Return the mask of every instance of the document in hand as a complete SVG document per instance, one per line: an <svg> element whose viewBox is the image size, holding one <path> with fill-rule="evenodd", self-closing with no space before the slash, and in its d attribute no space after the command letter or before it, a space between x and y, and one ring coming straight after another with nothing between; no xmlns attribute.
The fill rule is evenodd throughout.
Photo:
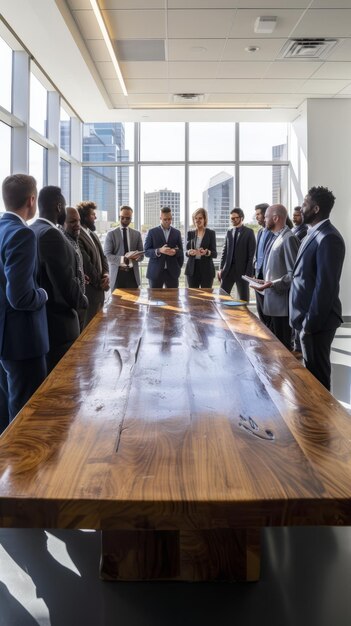
<svg viewBox="0 0 351 626"><path fill-rule="evenodd" d="M128 259L135 256L141 256L143 253L143 251L135 250L136 251L131 251L127 252L124 256Z"/></svg>
<svg viewBox="0 0 351 626"><path fill-rule="evenodd" d="M260 284L261 284L260 281L252 277L250 277L246 275L242 275L241 278L249 283L249 285L254 287Z"/></svg>

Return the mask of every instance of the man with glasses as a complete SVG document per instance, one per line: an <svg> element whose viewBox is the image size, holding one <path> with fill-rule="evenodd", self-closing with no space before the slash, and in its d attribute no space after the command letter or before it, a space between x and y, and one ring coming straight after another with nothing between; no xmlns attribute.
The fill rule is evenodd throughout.
<svg viewBox="0 0 351 626"><path fill-rule="evenodd" d="M244 212L239 208L234 208L231 212L230 216L233 227L227 233L222 253L220 264L220 269L218 273L218 278L221 283L221 288L229 294L236 283L238 293L240 300L249 301L249 287L248 282L242 279L242 275L253 276L253 263L256 246L255 238L253 230L243 225L244 217Z"/></svg>
<svg viewBox="0 0 351 626"><path fill-rule="evenodd" d="M108 232L105 241L104 250L109 266L111 289L120 288L139 288L141 283L139 264L143 258L143 245L140 232L130 227L134 210L129 206L125 205L120 208L119 220L120 218L120 226Z"/></svg>

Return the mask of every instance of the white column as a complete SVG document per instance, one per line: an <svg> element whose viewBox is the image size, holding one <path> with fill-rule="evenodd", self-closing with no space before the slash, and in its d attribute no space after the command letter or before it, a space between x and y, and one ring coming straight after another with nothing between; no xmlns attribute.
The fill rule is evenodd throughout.
<svg viewBox="0 0 351 626"><path fill-rule="evenodd" d="M12 130L12 161L11 170L13 174L20 173L28 173L29 169L29 104L30 82L30 62L28 54L23 51L14 51L13 56L13 114L23 122L23 126L15 126Z"/></svg>
<svg viewBox="0 0 351 626"><path fill-rule="evenodd" d="M59 186L59 156L60 134L60 97L57 91L48 91L48 139L54 145L48 149L48 184Z"/></svg>
<svg viewBox="0 0 351 626"><path fill-rule="evenodd" d="M296 138L297 149L293 149L294 154L307 161L307 182L302 170L299 175L298 158L294 158L293 169L293 186L296 180L296 188L302 198L312 186L327 186L337 198L331 213L331 221L340 232L344 238L346 246L346 255L341 282L340 295L342 303L344 316L351 316L351 292L350 288L351 276L351 99L310 99L301 108L298 116L293 124L293 133ZM324 297L329 298L327 292Z"/></svg>

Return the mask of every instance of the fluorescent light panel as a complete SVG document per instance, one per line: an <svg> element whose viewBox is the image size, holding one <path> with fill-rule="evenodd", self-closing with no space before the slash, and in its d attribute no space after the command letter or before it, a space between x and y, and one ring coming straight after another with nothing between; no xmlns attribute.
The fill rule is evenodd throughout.
<svg viewBox="0 0 351 626"><path fill-rule="evenodd" d="M93 10L99 26L106 45L120 84L124 95L128 97L128 94L121 71L118 62L116 55L111 42L101 11L99 6L97 0L90 0L90 3Z"/></svg>

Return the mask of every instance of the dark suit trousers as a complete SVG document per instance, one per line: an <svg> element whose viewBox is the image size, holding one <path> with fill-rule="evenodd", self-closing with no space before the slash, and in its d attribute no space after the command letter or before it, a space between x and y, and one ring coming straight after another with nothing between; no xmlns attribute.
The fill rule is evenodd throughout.
<svg viewBox="0 0 351 626"><path fill-rule="evenodd" d="M7 398L7 416L6 415L6 407L1 407L0 424L0 429L6 427L9 423L5 424L6 416L10 422L23 407L46 377L47 372L45 355L37 358L20 360L1 360L0 366L1 372L0 371L1 399Z"/></svg>
<svg viewBox="0 0 351 626"><path fill-rule="evenodd" d="M264 315L263 308L264 296L260 293L256 291L255 296L256 294L256 303L257 313L258 315L260 320L269 328L271 327L271 318L265 314Z"/></svg>
<svg viewBox="0 0 351 626"><path fill-rule="evenodd" d="M311 334L307 334L300 333L300 339L304 363L307 369L330 391L331 377L331 370L330 355L331 345L335 335L336 330L333 329L322 332Z"/></svg>
<svg viewBox="0 0 351 626"><path fill-rule="evenodd" d="M137 289L138 287L135 277L134 272L132 268L126 270L119 268L116 281L114 288Z"/></svg>
<svg viewBox="0 0 351 626"><path fill-rule="evenodd" d="M287 349L291 351L292 347L291 332L291 328L289 324L289 316L284 317L272 316L270 320L269 328L277 338Z"/></svg>
<svg viewBox="0 0 351 626"><path fill-rule="evenodd" d="M206 262L202 263L202 260L195 260L194 265L194 274L191 276L187 275L187 280L189 288L212 288L214 278L211 276L209 276L209 269Z"/></svg>
<svg viewBox="0 0 351 626"><path fill-rule="evenodd" d="M229 294L230 293L235 282L240 300L249 301L249 284L238 276L236 271L235 264L233 264L230 269L228 274L222 279L221 284L221 288Z"/></svg>
<svg viewBox="0 0 351 626"><path fill-rule="evenodd" d="M178 288L179 284L179 279L174 277L169 274L167 270L163 270L157 279L149 279L149 284L150 288L161 288L165 285L166 288Z"/></svg>

